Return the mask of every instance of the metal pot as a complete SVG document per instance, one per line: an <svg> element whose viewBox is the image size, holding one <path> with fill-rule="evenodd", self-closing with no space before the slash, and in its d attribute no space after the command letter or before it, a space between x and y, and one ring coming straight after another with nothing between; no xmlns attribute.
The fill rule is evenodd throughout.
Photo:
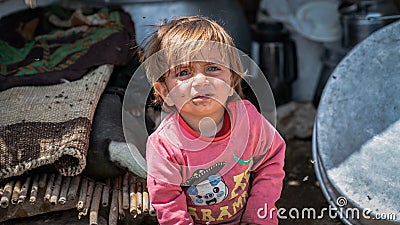
<svg viewBox="0 0 400 225"><path fill-rule="evenodd" d="M362 1L354 1L350 3L345 1L339 7L339 11L341 14L341 23L343 32L342 41L342 46L346 48L351 48L358 43L375 31L394 21L394 18L390 18L380 19L381 17L385 17L391 15L399 13L397 7L392 1L382 0L377 0L373 1L369 0L364 0Z"/></svg>

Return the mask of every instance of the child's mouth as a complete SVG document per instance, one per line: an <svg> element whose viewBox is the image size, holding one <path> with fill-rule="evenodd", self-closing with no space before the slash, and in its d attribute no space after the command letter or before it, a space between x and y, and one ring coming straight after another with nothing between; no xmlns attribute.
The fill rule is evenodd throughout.
<svg viewBox="0 0 400 225"><path fill-rule="evenodd" d="M192 100L207 100L211 98L213 96L209 94L204 94L206 95L199 95L192 98Z"/></svg>
<svg viewBox="0 0 400 225"><path fill-rule="evenodd" d="M192 102L195 104L198 104L206 102L210 100L212 96L213 95L207 94L203 95L199 95L192 98Z"/></svg>

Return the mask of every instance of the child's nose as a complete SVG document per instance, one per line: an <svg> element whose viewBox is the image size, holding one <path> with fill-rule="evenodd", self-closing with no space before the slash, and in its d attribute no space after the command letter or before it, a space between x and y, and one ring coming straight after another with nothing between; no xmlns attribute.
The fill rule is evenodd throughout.
<svg viewBox="0 0 400 225"><path fill-rule="evenodd" d="M202 85L206 83L207 83L207 77L204 73L200 72L196 72L193 78L193 83L194 87L196 85Z"/></svg>

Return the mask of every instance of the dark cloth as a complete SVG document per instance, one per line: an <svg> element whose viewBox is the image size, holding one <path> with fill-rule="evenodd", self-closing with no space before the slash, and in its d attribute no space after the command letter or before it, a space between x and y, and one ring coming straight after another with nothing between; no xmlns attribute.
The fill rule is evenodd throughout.
<svg viewBox="0 0 400 225"><path fill-rule="evenodd" d="M44 85L60 83L60 78L72 81L79 79L93 67L105 64L124 65L135 55L133 49L136 45L134 38L134 25L129 14L118 7L85 10L85 16L96 15L107 22L101 25L86 24L81 21L76 22L77 18L72 18L74 11L54 5L52 6L26 10L15 13L0 20L0 91L16 86L33 85ZM65 21L69 19L73 24L69 27L58 27L49 21L52 14Z"/></svg>
<svg viewBox="0 0 400 225"><path fill-rule="evenodd" d="M115 94L105 92L101 97L95 113L90 140L90 146L87 157L87 163L84 174L95 179L103 179L111 177L115 177L123 174L125 172L109 160L108 148L109 142L112 140L121 142L125 142L122 125L122 104L119 96Z"/></svg>
<svg viewBox="0 0 400 225"><path fill-rule="evenodd" d="M125 89L116 87L108 87L101 96L94 116L87 159L87 163L84 174L94 179L104 179L121 175L126 172L118 165L120 164L111 161L109 153L109 145L111 141L122 142L126 142L122 122L123 109L123 104L122 100L125 94ZM153 131L155 124L151 118L145 113L145 121L147 134ZM135 137L137 138L136 142L140 142L142 137L144 137L137 132L132 134L132 128L134 131L138 127L126 126L126 132L131 132L131 137ZM140 151L143 157L145 157L145 149L141 148ZM141 122L141 117L130 117L137 120ZM133 120L125 117L125 122ZM142 147L139 144L138 147Z"/></svg>

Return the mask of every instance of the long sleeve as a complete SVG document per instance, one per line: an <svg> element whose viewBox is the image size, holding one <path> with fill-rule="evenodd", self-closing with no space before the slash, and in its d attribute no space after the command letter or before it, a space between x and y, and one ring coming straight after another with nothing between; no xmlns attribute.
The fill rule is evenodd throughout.
<svg viewBox="0 0 400 225"><path fill-rule="evenodd" d="M271 134L271 128L273 136L272 142L269 147L266 141L260 141L261 145L256 153L254 157L256 163L252 173L254 177L245 211L242 217L242 222L261 224L271 224L278 225L277 211L275 203L280 197L282 189L282 184L285 174L283 169L286 144L276 130L271 127L268 128L269 123L263 131L262 130L261 138L266 138L267 133Z"/></svg>
<svg viewBox="0 0 400 225"><path fill-rule="evenodd" d="M185 225L194 224L192 219L187 210L186 197L184 193L179 185L174 185L161 182L151 176L148 176L147 181L150 198L151 202L157 214L157 218L160 225Z"/></svg>
<svg viewBox="0 0 400 225"><path fill-rule="evenodd" d="M156 211L159 224L164 225L185 225L194 224L187 208L186 197L180 186L181 180L180 171L177 160L171 152L168 152L168 147L163 144L156 136L150 136L147 145L147 152L146 157L148 165L148 170L147 183L151 202Z"/></svg>

